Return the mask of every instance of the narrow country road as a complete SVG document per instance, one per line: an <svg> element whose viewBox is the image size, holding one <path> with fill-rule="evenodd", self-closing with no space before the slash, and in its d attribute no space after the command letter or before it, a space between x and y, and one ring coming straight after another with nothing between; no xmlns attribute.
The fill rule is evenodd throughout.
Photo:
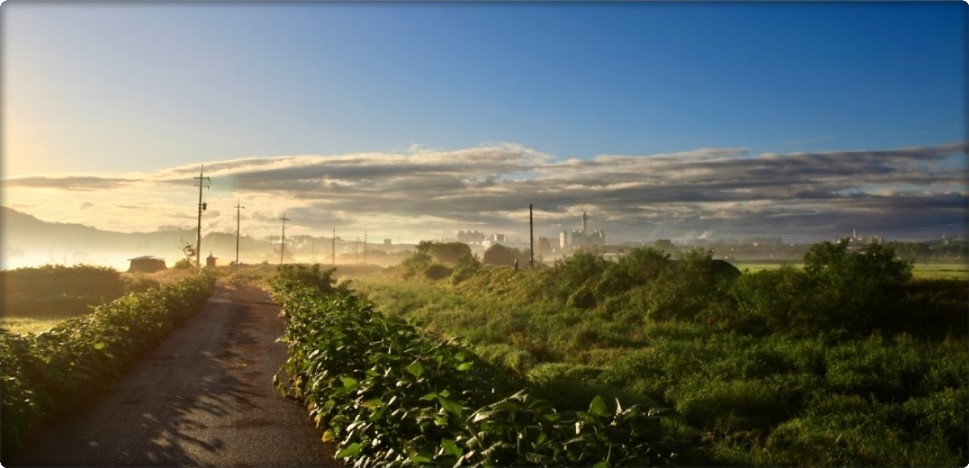
<svg viewBox="0 0 969 468"><path fill-rule="evenodd" d="M279 307L271 303L267 293L251 286L234 287L220 283L206 307L183 326L175 330L157 349L134 364L127 374L89 408L74 416L52 422L7 466L219 466L232 467L255 466L337 466L331 445L321 442L320 435L301 406L274 393L271 380L285 359L286 347L274 341L282 334L284 323L278 316Z"/></svg>

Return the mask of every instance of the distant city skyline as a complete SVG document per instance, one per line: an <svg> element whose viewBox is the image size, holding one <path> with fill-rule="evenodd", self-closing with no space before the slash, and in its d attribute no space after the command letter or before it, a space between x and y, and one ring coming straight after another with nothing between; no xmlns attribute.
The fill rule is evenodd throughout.
<svg viewBox="0 0 969 468"><path fill-rule="evenodd" d="M2 5L2 204L49 221L80 223L118 232L150 231L162 226L193 227L197 194L192 181L203 164L211 181L202 231L235 232L235 202L243 202L242 233L260 236L279 231L277 219L286 212L288 233L327 235L335 226L341 234L416 241L450 236L461 229L527 236L527 206L535 205L536 234L557 239L584 210L612 242L780 235L790 241L830 240L857 230L904 240L965 234L969 207L966 104L967 6L964 2L494 3L301 3L29 2L10 0Z"/></svg>

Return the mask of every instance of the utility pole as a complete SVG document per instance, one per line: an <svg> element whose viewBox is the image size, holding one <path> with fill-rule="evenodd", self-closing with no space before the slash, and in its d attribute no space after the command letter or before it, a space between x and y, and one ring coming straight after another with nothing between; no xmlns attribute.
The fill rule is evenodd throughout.
<svg viewBox="0 0 969 468"><path fill-rule="evenodd" d="M239 265L239 256L240 234L240 219L241 209L244 209L245 207L241 205L241 200L237 200L237 206L236 204L237 212L237 226L236 247L236 251L235 266L238 267Z"/></svg>
<svg viewBox="0 0 969 468"><path fill-rule="evenodd" d="M283 263L285 246L285 223L288 219L285 215L285 211L282 217L280 218L282 222L281 250L280 257L280 265L284 264Z"/></svg>
<svg viewBox="0 0 969 468"><path fill-rule="evenodd" d="M335 265L335 256L336 234L336 230L334 226L333 229L333 233L331 241L332 245L331 246L331 263L334 267Z"/></svg>
<svg viewBox="0 0 969 468"><path fill-rule="evenodd" d="M529 210L530 244L530 259L529 263L531 269L534 267L534 247L533 224L533 205L529 203Z"/></svg>
<svg viewBox="0 0 969 468"><path fill-rule="evenodd" d="M202 211L207 210L207 203L202 202L202 187L208 188L207 182L210 184L210 177L203 177L204 169L204 165L202 165L200 169L200 176L193 178L198 179L199 189L198 214L197 236L196 251L196 265L200 268L201 237L201 223Z"/></svg>
<svg viewBox="0 0 969 468"><path fill-rule="evenodd" d="M367 233L366 230L364 234L363 255L363 263L366 264L367 258Z"/></svg>

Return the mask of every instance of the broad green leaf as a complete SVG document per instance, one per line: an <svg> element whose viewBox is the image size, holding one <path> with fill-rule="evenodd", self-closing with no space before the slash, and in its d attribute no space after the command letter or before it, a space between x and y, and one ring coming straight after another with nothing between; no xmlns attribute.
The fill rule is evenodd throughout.
<svg viewBox="0 0 969 468"><path fill-rule="evenodd" d="M610 415L608 407L604 399L600 396L596 395L590 404L589 410L588 412L593 415L601 417L606 417Z"/></svg>
<svg viewBox="0 0 969 468"><path fill-rule="evenodd" d="M454 440L450 439L442 439L441 443L443 448L446 453L459 457L463 455L463 450L459 447L457 445Z"/></svg>
<svg viewBox="0 0 969 468"><path fill-rule="evenodd" d="M344 387L348 392L352 392L356 390L359 386L359 382L351 377L345 376L341 376L340 379Z"/></svg>
<svg viewBox="0 0 969 468"><path fill-rule="evenodd" d="M368 400L361 405L371 410L381 407L383 404L382 400L378 398L375 398Z"/></svg>
<svg viewBox="0 0 969 468"><path fill-rule="evenodd" d="M357 455L362 449L362 444L354 442L348 446L342 449L336 454L335 458L339 459L344 458L352 457Z"/></svg>
<svg viewBox="0 0 969 468"><path fill-rule="evenodd" d="M462 417L463 408L459 402L449 399L439 395L438 400L443 408L448 412L458 417Z"/></svg>
<svg viewBox="0 0 969 468"><path fill-rule="evenodd" d="M93 345L93 346L95 350L100 350L106 347L107 346L106 343L103 342L99 342Z"/></svg>
<svg viewBox="0 0 969 468"><path fill-rule="evenodd" d="M418 465L430 463L433 459L429 456L424 454L417 453L409 455L409 460L413 463Z"/></svg>
<svg viewBox="0 0 969 468"><path fill-rule="evenodd" d="M406 367L405 370L416 378L420 378L424 371L424 367L419 361L415 361Z"/></svg>
<svg viewBox="0 0 969 468"><path fill-rule="evenodd" d="M469 361L468 362L464 362L460 364L456 367L458 371L466 371L472 368L473 366L473 362Z"/></svg>

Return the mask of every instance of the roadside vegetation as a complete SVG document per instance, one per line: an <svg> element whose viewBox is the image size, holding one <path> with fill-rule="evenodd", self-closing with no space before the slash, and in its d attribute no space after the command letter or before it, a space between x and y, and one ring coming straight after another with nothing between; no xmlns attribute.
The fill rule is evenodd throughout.
<svg viewBox="0 0 969 468"><path fill-rule="evenodd" d="M355 279L354 288L376 303L381 311L446 339L458 337L481 359L526 381L535 394L561 409L582 410L594 396L673 410L662 422L664 436L677 443L678 463L695 465L964 466L969 462L969 355L966 280L912 277L913 263L899 259L891 246L874 243L854 251L844 242L811 246L800 266L788 265L741 274L712 259L709 251L693 250L674 257L654 249L637 249L613 262L589 252L579 252L549 267L526 270L485 267L470 256L446 264L423 257L380 275Z"/></svg>
<svg viewBox="0 0 969 468"><path fill-rule="evenodd" d="M2 431L2 452L5 458L20 447L27 438L44 424L80 408L122 374L127 366L144 353L154 347L175 327L202 308L214 287L215 277L210 274L195 274L178 281L152 286L141 292L127 294L98 306L88 313L61 321L48 330L38 334L18 334L0 328L0 383ZM76 275L80 282L88 274L94 277L93 284L117 284L115 275L105 270L75 269L67 273L53 268L54 273L42 271L37 274Z"/></svg>
<svg viewBox="0 0 969 468"><path fill-rule="evenodd" d="M598 396L586 401L584 410L559 410L548 400L535 396L518 378L484 362L456 340L443 341L400 320L378 313L372 304L351 293L345 284L334 285L332 270L286 264L273 282L275 300L282 305L287 327L283 340L289 347L289 357L284 368L290 380L274 382L281 392L301 401L324 432L323 439L338 444L336 457L363 467L406 464L460 466L562 465L566 466L652 465L670 461L674 457L660 430L661 412L642 405L623 405Z"/></svg>

